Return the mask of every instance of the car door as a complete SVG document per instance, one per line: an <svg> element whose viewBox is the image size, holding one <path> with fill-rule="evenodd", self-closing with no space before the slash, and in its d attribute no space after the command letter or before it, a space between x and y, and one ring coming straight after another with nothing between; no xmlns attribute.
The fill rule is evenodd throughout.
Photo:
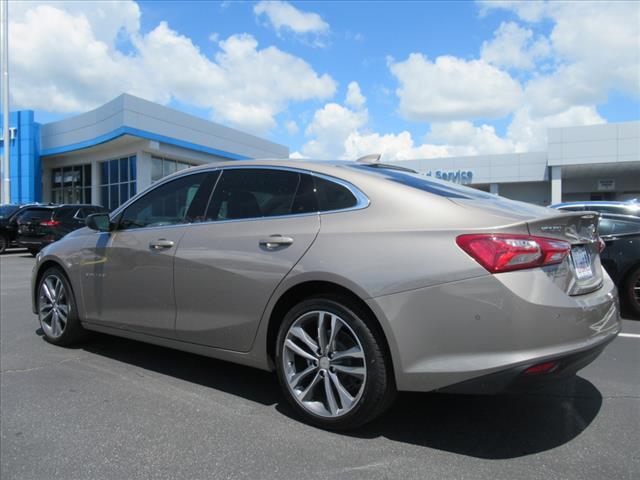
<svg viewBox="0 0 640 480"><path fill-rule="evenodd" d="M264 309L273 291L309 248L319 231L320 223L310 175L289 170L232 167L224 170L216 186L206 213L206 223L189 225L175 255L175 290L177 306L176 330L178 338L185 341L237 351L249 351Z"/></svg>
<svg viewBox="0 0 640 480"><path fill-rule="evenodd" d="M217 173L205 172L185 175L166 182L153 189L127 207L115 220L117 224L115 231L96 233L84 251L82 288L86 307L86 317L88 321L165 337L173 337L175 328L175 304L173 286L173 267L176 250L188 224L202 218Z"/></svg>

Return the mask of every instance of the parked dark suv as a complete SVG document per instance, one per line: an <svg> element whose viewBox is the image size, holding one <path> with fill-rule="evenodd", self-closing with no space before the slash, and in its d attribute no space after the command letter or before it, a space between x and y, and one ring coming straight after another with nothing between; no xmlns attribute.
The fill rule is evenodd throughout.
<svg viewBox="0 0 640 480"><path fill-rule="evenodd" d="M94 205L70 204L66 205L46 206L31 208L19 215L17 220L18 228L18 234L17 241L19 246L28 248L29 252L35 256L41 249L65 236L72 231L85 226L85 220L88 215L96 213L105 213L109 211L103 207Z"/></svg>
<svg viewBox="0 0 640 480"><path fill-rule="evenodd" d="M17 238L17 218L28 209L41 207L45 205L41 204L4 204L0 206L0 255L8 248L13 246L17 246L16 240Z"/></svg>
<svg viewBox="0 0 640 480"><path fill-rule="evenodd" d="M601 214L599 229L600 236L605 242L606 246L601 255L602 264L618 287L621 300L627 305L634 315L640 318L640 218L629 215Z"/></svg>

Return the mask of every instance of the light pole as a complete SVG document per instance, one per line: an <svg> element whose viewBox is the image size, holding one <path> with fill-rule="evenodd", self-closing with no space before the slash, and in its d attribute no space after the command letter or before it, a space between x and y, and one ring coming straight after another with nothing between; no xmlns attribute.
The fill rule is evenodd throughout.
<svg viewBox="0 0 640 480"><path fill-rule="evenodd" d="M3 135L2 177L1 187L0 185L2 203L10 203L10 156L9 103L9 68L8 61L9 57L8 52L8 28L9 24L8 19L8 0L0 0L0 12L1 36L0 34L1 66L2 74L1 79L2 87Z"/></svg>

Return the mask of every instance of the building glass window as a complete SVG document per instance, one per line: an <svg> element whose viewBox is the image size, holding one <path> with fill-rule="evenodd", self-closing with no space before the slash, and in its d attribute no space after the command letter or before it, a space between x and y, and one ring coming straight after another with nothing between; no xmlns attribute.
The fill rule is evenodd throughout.
<svg viewBox="0 0 640 480"><path fill-rule="evenodd" d="M136 163L136 156L119 158L100 162L100 171L101 175L100 184L100 191L101 205L111 210L113 210L135 195L137 174Z"/></svg>
<svg viewBox="0 0 640 480"><path fill-rule="evenodd" d="M160 179L177 171L183 170L190 167L191 165L187 163L164 158L156 157L152 157L152 176L151 180L154 182Z"/></svg>
<svg viewBox="0 0 640 480"><path fill-rule="evenodd" d="M59 204L68 203L91 203L91 164L86 164L52 169L52 193L51 198L52 202Z"/></svg>

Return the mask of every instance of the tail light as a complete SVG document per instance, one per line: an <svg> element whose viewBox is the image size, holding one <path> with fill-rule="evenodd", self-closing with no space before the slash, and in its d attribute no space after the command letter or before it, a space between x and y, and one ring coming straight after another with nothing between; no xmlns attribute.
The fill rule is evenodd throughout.
<svg viewBox="0 0 640 480"><path fill-rule="evenodd" d="M561 263L569 253L571 246L568 242L547 238L524 235L498 234L465 234L457 237L456 244L491 273L496 273L530 268Z"/></svg>
<svg viewBox="0 0 640 480"><path fill-rule="evenodd" d="M43 226L50 227L54 227L60 225L60 221L54 220L47 220L49 221L44 221L40 222L40 225Z"/></svg>

